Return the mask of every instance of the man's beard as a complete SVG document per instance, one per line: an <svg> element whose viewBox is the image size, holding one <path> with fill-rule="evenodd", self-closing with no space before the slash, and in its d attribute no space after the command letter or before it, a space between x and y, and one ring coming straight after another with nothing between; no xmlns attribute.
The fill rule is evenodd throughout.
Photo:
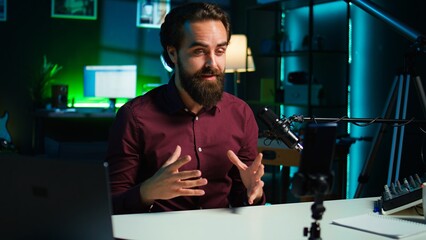
<svg viewBox="0 0 426 240"><path fill-rule="evenodd" d="M196 74L191 75L184 69L180 60L178 58L179 76L182 85L185 90L191 97L195 101L201 105L208 109L216 105L221 98L224 90L224 73L209 67L204 67L200 70L195 73ZM203 74L211 74L216 76L216 81L205 80L201 79Z"/></svg>

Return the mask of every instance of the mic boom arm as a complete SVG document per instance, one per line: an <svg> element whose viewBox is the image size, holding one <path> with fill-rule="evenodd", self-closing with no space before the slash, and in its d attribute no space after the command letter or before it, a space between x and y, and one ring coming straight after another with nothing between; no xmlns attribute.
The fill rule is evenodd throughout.
<svg viewBox="0 0 426 240"><path fill-rule="evenodd" d="M298 150L299 152L303 150L303 148L299 141L298 137L292 132L291 133L290 127L291 121L286 119L282 120L277 115L267 108L265 107L259 112L259 116L261 120L265 123L273 134L280 140L290 148Z"/></svg>

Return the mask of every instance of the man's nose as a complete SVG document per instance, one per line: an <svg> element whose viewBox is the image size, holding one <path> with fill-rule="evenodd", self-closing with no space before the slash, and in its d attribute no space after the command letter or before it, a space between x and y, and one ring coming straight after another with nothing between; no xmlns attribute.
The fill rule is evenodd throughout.
<svg viewBox="0 0 426 240"><path fill-rule="evenodd" d="M211 54L206 55L206 64L205 62L206 67L217 68L217 62L216 55L213 53L209 53Z"/></svg>

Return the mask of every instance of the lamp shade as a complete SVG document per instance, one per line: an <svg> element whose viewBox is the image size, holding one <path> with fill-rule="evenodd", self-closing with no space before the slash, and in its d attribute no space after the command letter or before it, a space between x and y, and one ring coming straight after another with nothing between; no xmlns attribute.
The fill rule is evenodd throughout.
<svg viewBox="0 0 426 240"><path fill-rule="evenodd" d="M242 34L235 34L231 36L230 42L226 51L226 68L225 72L227 73L253 71L255 70L255 67L250 48L247 47L247 37Z"/></svg>

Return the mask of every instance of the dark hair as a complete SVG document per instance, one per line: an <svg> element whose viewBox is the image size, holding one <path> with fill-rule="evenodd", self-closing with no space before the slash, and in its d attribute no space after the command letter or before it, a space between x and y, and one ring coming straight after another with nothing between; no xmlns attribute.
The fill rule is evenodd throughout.
<svg viewBox="0 0 426 240"><path fill-rule="evenodd" d="M164 22L161 26L160 35L161 44L163 48L162 55L167 65L173 68L175 67L169 56L167 52L167 46L172 46L179 50L179 48L183 38L183 26L186 21L193 22L208 20L217 20L222 22L227 32L227 41L229 42L231 34L230 35L231 29L230 22L227 14L218 5L210 3L202 3L198 2L196 3L190 3L183 5L177 7L171 10L167 15Z"/></svg>

